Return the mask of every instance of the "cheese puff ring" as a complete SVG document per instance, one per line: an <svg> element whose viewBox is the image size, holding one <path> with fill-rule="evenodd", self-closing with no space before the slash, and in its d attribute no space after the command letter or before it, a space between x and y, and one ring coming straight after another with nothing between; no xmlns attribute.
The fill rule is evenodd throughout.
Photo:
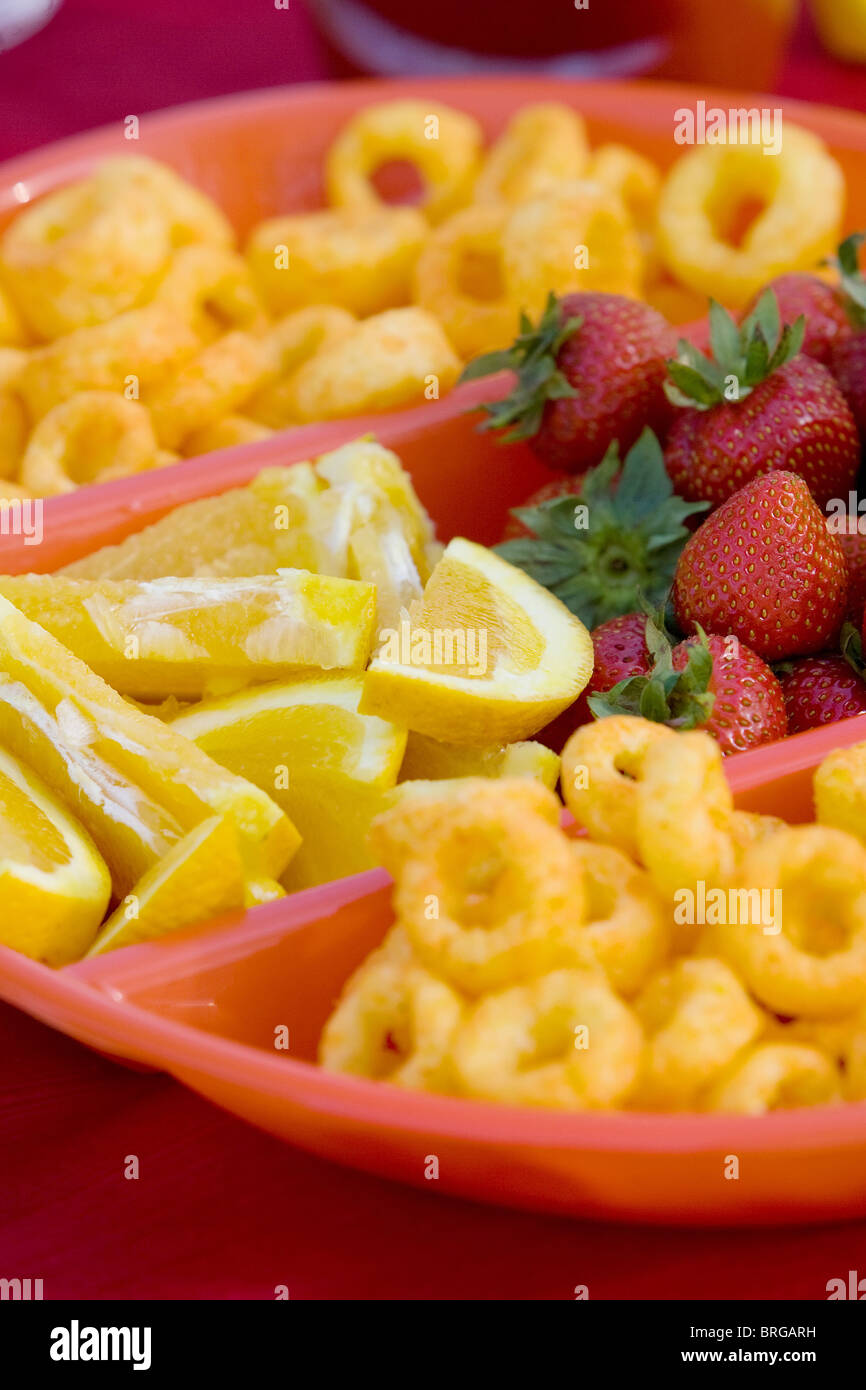
<svg viewBox="0 0 866 1390"><path fill-rule="evenodd" d="M270 437L274 431L243 415L233 414L224 416L221 420L189 435L183 443L182 452L183 457L193 457L227 448L235 447L239 445L258 442L262 439Z"/></svg>
<svg viewBox="0 0 866 1390"><path fill-rule="evenodd" d="M23 321L10 296L0 284L0 348L20 348L26 346L30 340Z"/></svg>
<svg viewBox="0 0 866 1390"><path fill-rule="evenodd" d="M729 883L736 863L731 828L733 798L723 772L720 748L709 734L697 730L675 735L672 740L657 741L647 752L637 793L637 840L640 857L665 899L673 899L678 890L692 889L699 880L712 887Z"/></svg>
<svg viewBox="0 0 866 1390"><path fill-rule="evenodd" d="M159 303L131 310L105 323L79 329L31 353L18 378L16 388L24 400L32 420L37 421L58 405L83 391L113 391L123 393L134 384L140 395L163 379L181 362L199 350L199 340L192 328L170 305Z"/></svg>
<svg viewBox="0 0 866 1390"><path fill-rule="evenodd" d="M23 368L28 360L28 353L18 348L0 346L0 480L13 478L17 475L29 431L29 422L22 402L15 388Z"/></svg>
<svg viewBox="0 0 866 1390"><path fill-rule="evenodd" d="M337 306L324 304L306 307L286 315L267 334L265 340L274 357L279 378L255 394L245 405L245 415L272 429L280 429L292 422L293 374L324 346L345 337L358 322L348 311Z"/></svg>
<svg viewBox="0 0 866 1390"><path fill-rule="evenodd" d="M575 291L600 291L639 298L644 261L638 234L620 198L598 182L580 181L563 185L514 209L504 232L502 252L503 274L508 297L533 318L542 312L551 289L559 295Z"/></svg>
<svg viewBox="0 0 866 1390"><path fill-rule="evenodd" d="M660 1109L695 1109L698 1092L715 1080L743 1049L759 1035L763 1019L730 967L717 958L683 959L654 976L632 1005L647 1035L648 1045L644 1070L633 1103L637 1108Z"/></svg>
<svg viewBox="0 0 866 1390"><path fill-rule="evenodd" d="M834 1020L816 1019L796 1019L783 1024L773 1017L767 1029L768 1039L777 1042L795 1042L818 1048L833 1060L840 1073L845 1098L849 1100L866 1100L866 1008L854 1014Z"/></svg>
<svg viewBox="0 0 866 1390"><path fill-rule="evenodd" d="M480 1000L459 1028L453 1043L453 1059L460 1087L467 1095L508 1104L544 1106L565 1110L612 1108L625 1099L639 1075L644 1046L642 1031L631 1010L615 996L602 975L577 970L555 970L530 983L510 988Z"/></svg>
<svg viewBox="0 0 866 1390"><path fill-rule="evenodd" d="M487 154L475 185L474 200L480 204L503 203L520 204L545 192L559 183L576 180L582 176L589 154L585 124L579 113L560 103L551 102L526 105L518 110Z"/></svg>
<svg viewBox="0 0 866 1390"><path fill-rule="evenodd" d="M770 932L761 924L730 924L716 929L717 949L736 968L755 997L772 1010L782 1015L831 1018L853 1012L866 1002L866 850L858 840L842 831L815 825L788 827L755 844L746 854L739 875L749 891L781 895L781 931Z"/></svg>
<svg viewBox="0 0 866 1390"><path fill-rule="evenodd" d="M420 305L438 318L458 352L467 359L486 351L507 346L515 336L519 317L516 305L505 293L501 263L502 232L508 217L507 208L495 205L467 208L455 214L437 228L427 240L416 265L414 298Z"/></svg>
<svg viewBox="0 0 866 1390"><path fill-rule="evenodd" d="M586 894L585 924L571 929L588 942L616 992L627 997L636 993L644 984L648 975L662 964L670 944L670 930L649 876L617 849L578 838L571 845L583 868Z"/></svg>
<svg viewBox="0 0 866 1390"><path fill-rule="evenodd" d="M130 186L121 192L102 166L93 177L50 194L27 208L12 221L0 241L0 263L6 288L27 325L38 338L50 340L83 326L102 322L146 299L164 266L171 249L169 227L158 205L143 189Z"/></svg>
<svg viewBox="0 0 866 1390"><path fill-rule="evenodd" d="M817 1048L785 1043L760 1043L735 1062L726 1075L714 1084L703 1099L702 1108L708 1111L760 1115L776 1110L825 1104L842 1100L838 1074L830 1059Z"/></svg>
<svg viewBox="0 0 866 1390"><path fill-rule="evenodd" d="M437 396L445 393L456 383L461 363L437 319L418 306L389 310L364 320L344 337L325 345L294 374L288 402L294 419L303 422L327 420L386 410L421 402L434 386Z"/></svg>
<svg viewBox="0 0 866 1390"><path fill-rule="evenodd" d="M654 163L630 148L616 143L610 143L593 150L585 175L588 180L600 183L619 196L637 228L644 234L653 230L657 203L662 184L660 171Z"/></svg>
<svg viewBox="0 0 866 1390"><path fill-rule="evenodd" d="M248 333L233 331L204 347L196 356L182 364L172 377L146 395L145 402L150 411L159 444L175 450L194 432L213 424L225 415L233 413L273 376L273 357L264 342Z"/></svg>
<svg viewBox="0 0 866 1390"><path fill-rule="evenodd" d="M172 256L164 277L154 293L154 302L166 304L192 324L197 336L208 343L227 330L238 329L255 333L266 331L269 322L247 264L239 254L226 248L205 244L184 246Z"/></svg>
<svg viewBox="0 0 866 1390"><path fill-rule="evenodd" d="M846 748L839 748L826 756L814 774L813 784L816 819L819 823L849 832L862 841L866 841L866 742Z"/></svg>
<svg viewBox="0 0 866 1390"><path fill-rule="evenodd" d="M21 468L21 482L34 496L47 497L75 491L79 486L126 476L152 468L156 463L157 444L148 412L139 404L108 392L83 392L49 412L34 430L26 448Z"/></svg>
<svg viewBox="0 0 866 1390"><path fill-rule="evenodd" d="M412 271L429 228L424 216L416 208L379 205L372 208L343 208L284 216L261 223L253 230L245 254L259 292L273 315L280 315L304 306L324 303L338 305L362 318L409 302Z"/></svg>
<svg viewBox="0 0 866 1390"><path fill-rule="evenodd" d="M444 105L414 100L397 100L363 107L341 131L326 157L326 184L329 201L337 207L378 208L384 204L371 180L376 171L391 162L404 161L415 167L425 186L420 205L430 222L436 223L470 200L482 143L481 128L472 117Z"/></svg>
<svg viewBox="0 0 866 1390"><path fill-rule="evenodd" d="M230 223L216 203L198 188L182 178L169 166L143 156L126 156L105 160L96 172L108 187L114 189L116 198L125 199L140 193L158 207L169 228L171 244L174 248L201 242L224 248L233 247L235 235Z"/></svg>
<svg viewBox="0 0 866 1390"><path fill-rule="evenodd" d="M519 779L467 779L466 787L456 792L404 797L373 827L372 844L395 878L394 907L422 964L471 996L543 974L564 962L595 965L589 945L567 929L584 914L584 874L568 840L545 813L537 814L533 807L557 802L545 787Z"/></svg>
<svg viewBox="0 0 866 1390"><path fill-rule="evenodd" d="M672 167L663 186L658 206L658 243L661 256L674 275L687 286L733 307L743 305L772 278L786 271L808 270L831 253L838 241L845 198L844 176L840 167L817 136L786 121L782 149L776 156L766 154L760 144L698 145ZM757 202L763 209L737 245L737 211Z"/></svg>
<svg viewBox="0 0 866 1390"><path fill-rule="evenodd" d="M637 860L637 795L647 753L656 742L673 740L678 736L665 726L635 716L615 715L580 726L569 739L562 752L561 788L564 801L578 823L585 827L594 840L613 845Z"/></svg>
<svg viewBox="0 0 866 1390"><path fill-rule="evenodd" d="M448 985L387 947L363 964L346 986L341 999L324 1028L319 1047L319 1063L328 1070L390 1081L405 1088L448 1091L453 1089L450 1059L451 1042L464 1014L465 1004Z"/></svg>

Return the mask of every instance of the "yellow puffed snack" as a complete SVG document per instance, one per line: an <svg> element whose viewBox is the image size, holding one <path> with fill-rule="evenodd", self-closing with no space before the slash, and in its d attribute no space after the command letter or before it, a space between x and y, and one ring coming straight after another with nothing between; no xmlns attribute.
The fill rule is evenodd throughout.
<svg viewBox="0 0 866 1390"><path fill-rule="evenodd" d="M294 418L302 422L342 418L367 412L385 411L439 397L452 387L459 375L461 364L437 319L419 307L390 310L362 321L346 336L321 348L294 376L291 401Z"/></svg>
<svg viewBox="0 0 866 1390"><path fill-rule="evenodd" d="M766 1007L782 1015L829 1019L851 1013L866 1003L866 847L845 831L814 825L787 827L753 845L745 856L738 877L762 909L747 913L749 920L713 929L718 951L733 965L754 995Z"/></svg>
<svg viewBox="0 0 866 1390"><path fill-rule="evenodd" d="M758 1036L762 1026L762 1016L729 966L719 959L707 958L681 960L653 977L633 1005L646 1033L648 1044L644 1070L632 1102L636 1108L675 1110L697 1108L697 1095L718 1078L741 1051Z"/></svg>
<svg viewBox="0 0 866 1390"><path fill-rule="evenodd" d="M584 176L587 180L599 182L612 192L619 196L638 230L643 234L650 233L654 226L657 204L662 184L661 172L654 163L634 150L621 144L609 143L599 147L592 152Z"/></svg>
<svg viewBox="0 0 866 1390"><path fill-rule="evenodd" d="M644 261L638 234L620 198L597 182L580 181L560 186L515 208L504 232L502 252L504 280L510 297L533 318L541 314L550 292L597 291L639 297Z"/></svg>
<svg viewBox="0 0 866 1390"><path fill-rule="evenodd" d="M662 188L658 210L658 245L664 263L684 285L734 307L743 305L772 278L786 271L811 270L822 258L831 254L839 239L845 196L843 171L817 136L785 121L779 154L765 154L761 143L700 144L679 159L671 169ZM757 215L740 236L743 209L757 208Z"/></svg>
<svg viewBox="0 0 866 1390"><path fill-rule="evenodd" d="M814 774L813 784L816 819L819 823L845 830L866 843L866 742L849 747L836 749L825 757Z"/></svg>
<svg viewBox="0 0 866 1390"><path fill-rule="evenodd" d="M29 336L20 315L8 293L0 286L0 347L19 348L27 345L29 341Z"/></svg>
<svg viewBox="0 0 866 1390"><path fill-rule="evenodd" d="M139 404L108 392L83 392L53 409L36 426L26 447L21 468L21 484L37 497L47 497L75 491L81 485L111 480L152 468L156 465L157 443L148 412Z"/></svg>
<svg viewBox="0 0 866 1390"><path fill-rule="evenodd" d="M578 113L561 103L552 102L525 105L519 109L487 153L475 185L474 200L481 204L499 203L520 204L545 192L560 183L576 180L583 176L589 154L585 123Z"/></svg>
<svg viewBox="0 0 866 1390"><path fill-rule="evenodd" d="M678 736L665 726L635 716L615 715L580 726L569 739L562 751L561 788L563 799L578 823L586 828L594 840L618 847L634 859L638 858L637 829L637 795L648 751L657 741L674 739Z"/></svg>
<svg viewBox="0 0 866 1390"><path fill-rule="evenodd" d="M459 353L465 360L487 351L508 346L516 334L519 318L518 306L509 298L505 288L501 259L503 231L509 215L506 206L495 203L487 206L473 206L456 213L434 230L427 240L416 265L414 297L420 305L439 320Z"/></svg>
<svg viewBox="0 0 866 1390"><path fill-rule="evenodd" d="M183 362L199 350L200 342L193 328L169 303L153 303L121 314L107 322L76 330L31 353L20 374L17 388L33 421L38 421L51 409L83 391L116 391L134 400L163 380Z"/></svg>
<svg viewBox="0 0 866 1390"><path fill-rule="evenodd" d="M182 364L172 377L144 396L150 412L157 438L164 447L176 449L194 432L213 424L224 415L233 413L274 375L273 357L263 340L241 331L232 331L204 347L196 356Z"/></svg>
<svg viewBox="0 0 866 1390"><path fill-rule="evenodd" d="M383 205L372 179L376 172L388 163L406 162L414 166L424 183L424 192L420 207L434 224L470 200L483 138L478 123L468 115L437 102L406 99L370 105L360 109L339 134L328 153L326 163L326 184L329 201L336 206L363 209L377 208Z"/></svg>
<svg viewBox="0 0 866 1390"><path fill-rule="evenodd" d="M361 317L409 302L411 274L427 232L426 220L416 208L383 205L303 213L272 219L257 225L249 240L245 254L258 290L273 316L311 304L336 304Z"/></svg>
<svg viewBox="0 0 866 1390"><path fill-rule="evenodd" d="M816 1047L830 1057L840 1072L845 1098L849 1100L866 1100L866 1009L862 1009L854 1014L833 1020L796 1019L784 1025L775 1022L769 1033L773 1041L794 1041Z"/></svg>
<svg viewBox="0 0 866 1390"><path fill-rule="evenodd" d="M254 420L243 415L234 414L225 416L212 424L192 433L185 439L182 450L183 457L192 457L226 448L257 442L271 436L273 431Z"/></svg>
<svg viewBox="0 0 866 1390"><path fill-rule="evenodd" d="M48 340L88 324L100 323L141 302L151 293L172 249L168 223L151 196L133 182L121 189L105 164L91 178L55 192L24 209L10 224L0 240L0 276L33 334Z"/></svg>
<svg viewBox="0 0 866 1390"><path fill-rule="evenodd" d="M729 883L737 861L731 830L733 798L724 774L719 744L707 733L695 730L676 734L671 740L657 741L647 752L637 793L637 843L640 857L658 889L669 902L681 888L694 891L699 880L712 887Z"/></svg>
<svg viewBox="0 0 866 1390"><path fill-rule="evenodd" d="M780 1109L827 1104L842 1099L838 1074L829 1058L816 1048L791 1044L760 1043L740 1057L725 1075L710 1088L701 1108L711 1111L757 1115Z"/></svg>
<svg viewBox="0 0 866 1390"><path fill-rule="evenodd" d="M357 320L346 310L335 305L307 306L286 315L265 335L265 341L274 358L277 378L255 393L245 404L245 415L272 429L280 429L293 422L293 376L300 367L323 347L344 337L356 326Z"/></svg>
<svg viewBox="0 0 866 1390"><path fill-rule="evenodd" d="M165 274L154 294L154 301L169 306L190 324L201 341L207 343L226 331L237 329L253 332L264 332L270 324L246 261L237 253L225 247L204 243L181 247L172 255Z"/></svg>
<svg viewBox="0 0 866 1390"><path fill-rule="evenodd" d="M382 949L366 960L348 983L339 1002L323 1030L319 1050L319 1062L327 1070L386 1080L405 1088L432 1090L452 1090L451 1043L465 1011L463 1000L446 984L405 956L401 944L386 942Z"/></svg>
<svg viewBox="0 0 866 1390"><path fill-rule="evenodd" d="M582 865L558 827L558 802L546 788L529 780L468 778L448 789L434 783L425 795L405 798L375 821L370 839L380 861L396 878L394 906L416 953L426 967L466 994L475 995L543 974L563 963L595 964L590 946L568 930L583 918L584 887Z"/></svg>
<svg viewBox="0 0 866 1390"><path fill-rule="evenodd" d="M104 161L97 172L109 185L113 182L119 197L125 198L139 191L159 208L168 226L171 245L175 248L194 243L204 243L226 248L234 244L235 236L231 225L217 204L198 187L184 179L167 165L143 156L126 155Z"/></svg>
<svg viewBox="0 0 866 1390"><path fill-rule="evenodd" d="M660 967L669 949L671 936L669 919L648 875L617 849L581 838L574 839L572 847L583 869L586 900L584 924L570 929L588 942L616 992L626 997L632 996L643 986L651 972Z"/></svg>
<svg viewBox="0 0 866 1390"><path fill-rule="evenodd" d="M29 430L29 422L17 386L22 370L28 359L28 354L21 349L0 346L0 479L13 479L17 474Z"/></svg>
<svg viewBox="0 0 866 1390"><path fill-rule="evenodd" d="M556 970L534 981L484 997L457 1030L453 1045L453 1058L461 1089L469 1096L515 1105L539 1105L565 1110L607 1109L625 1101L639 1074L644 1047L643 1033L632 1011L614 995L603 976L578 970Z"/></svg>

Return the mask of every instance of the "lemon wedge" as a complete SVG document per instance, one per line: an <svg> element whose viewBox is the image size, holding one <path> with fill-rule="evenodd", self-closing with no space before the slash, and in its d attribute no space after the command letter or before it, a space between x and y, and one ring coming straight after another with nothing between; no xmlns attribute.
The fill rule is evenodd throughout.
<svg viewBox="0 0 866 1390"><path fill-rule="evenodd" d="M6 752L0 749L0 942L24 954L53 966L62 966L80 958L96 934L108 905L111 888L109 871L88 835L38 777Z"/></svg>
<svg viewBox="0 0 866 1390"><path fill-rule="evenodd" d="M413 604L398 626L379 631L380 644L368 670L360 709L442 742L480 748L527 739L573 702L588 682L594 662L590 632L548 590L488 549L464 539L452 539L426 584L422 600Z"/></svg>
<svg viewBox="0 0 866 1390"><path fill-rule="evenodd" d="M315 677L263 687L196 706L175 718L171 726L216 762L266 791L288 815L302 836L302 845L280 881L291 892L372 867L366 836L371 819L383 808L383 794L395 786L405 748L406 731L390 722L358 712L364 677L357 675Z"/></svg>
<svg viewBox="0 0 866 1390"><path fill-rule="evenodd" d="M142 877L109 919L88 952L90 956L161 937L189 925L204 923L225 912L242 907L245 902L245 877L235 829L227 818L211 817L177 843L164 858Z"/></svg>

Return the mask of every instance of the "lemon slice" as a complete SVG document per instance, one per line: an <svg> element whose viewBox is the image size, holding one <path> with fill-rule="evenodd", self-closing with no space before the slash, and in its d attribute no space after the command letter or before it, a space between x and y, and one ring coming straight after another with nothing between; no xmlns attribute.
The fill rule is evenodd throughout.
<svg viewBox="0 0 866 1390"><path fill-rule="evenodd" d="M588 681L593 666L593 648L588 630L561 602L530 577L485 548L462 538L450 542L427 584L421 601L413 605L398 627L380 632L380 646L368 670L360 709L443 742L476 747L524 740L548 723L576 699Z"/></svg>
<svg viewBox="0 0 866 1390"><path fill-rule="evenodd" d="M245 877L235 829L227 818L211 817L177 843L165 857L142 877L109 919L88 952L90 956L161 937L187 926L208 921L222 913L242 907L245 902Z"/></svg>
<svg viewBox="0 0 866 1390"><path fill-rule="evenodd" d="M400 783L418 779L430 781L470 777L506 778L529 777L540 781L552 790L556 787L560 770L560 757L540 742L528 741L483 748L474 748L442 743L415 732L410 732L400 773Z"/></svg>
<svg viewBox="0 0 866 1390"><path fill-rule="evenodd" d="M213 815L229 816L237 830L244 859L252 876L279 877L299 842L298 833L274 801L258 788L224 770L165 723L130 704L38 624L31 622L0 594L0 745L27 761L83 823L111 867L116 893L120 896L178 840Z"/></svg>
<svg viewBox="0 0 866 1390"><path fill-rule="evenodd" d="M187 699L281 678L304 667L347 670L364 668L372 645L376 600L373 584L288 570L277 576L225 579L175 578L145 581L78 580L43 574L0 579L0 592L30 619L38 622L119 692L159 701L171 695Z"/></svg>
<svg viewBox="0 0 866 1390"><path fill-rule="evenodd" d="M177 717L171 726L216 761L266 791L281 806L302 835L302 845L281 881L291 891L360 871L373 865L365 836L371 820L383 807L382 795L395 784L407 741L405 730L388 721L357 712L364 682L360 675L314 677L262 688L196 706Z"/></svg>
<svg viewBox="0 0 866 1390"><path fill-rule="evenodd" d="M111 887L110 873L91 840L38 777L4 751L0 749L0 942L24 954L53 966L60 966L81 958L97 931L108 906Z"/></svg>

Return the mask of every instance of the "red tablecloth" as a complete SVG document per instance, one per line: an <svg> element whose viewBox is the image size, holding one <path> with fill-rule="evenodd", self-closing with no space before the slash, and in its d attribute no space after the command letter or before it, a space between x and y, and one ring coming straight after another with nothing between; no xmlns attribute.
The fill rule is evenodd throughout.
<svg viewBox="0 0 866 1390"><path fill-rule="evenodd" d="M587 1284L591 1298L824 1298L827 1280L866 1267L866 1224L770 1232L676 1232L583 1224L498 1211L385 1184L298 1154L198 1100L165 1078L123 1070L0 1005L0 1277L43 1278L46 1298L273 1298L275 1285L287 1284L292 1298L571 1299L575 1285ZM103 122L218 93L329 75L326 60L299 0L287 11L220 0L150 0L139 7L116 0L69 0L47 30L0 58L0 157ZM866 108L866 75L821 57L806 25L798 33L780 88L788 94ZM131 1153L139 1158L140 1178L126 1181L123 1166Z"/></svg>

